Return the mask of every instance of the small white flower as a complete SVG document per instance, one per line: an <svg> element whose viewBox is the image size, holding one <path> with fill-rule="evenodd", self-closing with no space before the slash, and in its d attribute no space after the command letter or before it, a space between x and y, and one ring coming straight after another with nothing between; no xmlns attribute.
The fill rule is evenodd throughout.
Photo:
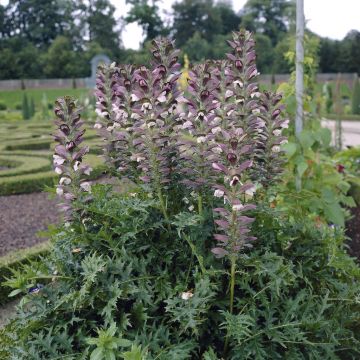
<svg viewBox="0 0 360 360"><path fill-rule="evenodd" d="M131 94L131 101L138 101L139 99L139 97L137 95L133 94Z"/></svg>
<svg viewBox="0 0 360 360"><path fill-rule="evenodd" d="M165 123L163 120L159 119L158 120L157 118L156 123L158 126L158 127L162 127L166 124Z"/></svg>
<svg viewBox="0 0 360 360"><path fill-rule="evenodd" d="M101 129L102 127L103 126L99 123L97 123L94 125L94 129Z"/></svg>
<svg viewBox="0 0 360 360"><path fill-rule="evenodd" d="M286 121L283 121L281 125L280 124L281 128L289 128L289 120L284 120Z"/></svg>
<svg viewBox="0 0 360 360"><path fill-rule="evenodd" d="M205 136L201 136L197 138L197 143L201 144L199 143L205 143L206 141L206 137Z"/></svg>
<svg viewBox="0 0 360 360"><path fill-rule="evenodd" d="M243 88L244 85L242 81L238 80L235 80L233 83L233 84L235 87L238 86L241 88Z"/></svg>
<svg viewBox="0 0 360 360"><path fill-rule="evenodd" d="M235 204L237 205L233 205L232 208L233 211L241 211L244 207L244 205L240 204Z"/></svg>
<svg viewBox="0 0 360 360"><path fill-rule="evenodd" d="M60 185L64 185L62 184L69 185L71 183L71 179L67 177L61 177L60 181L59 182Z"/></svg>
<svg viewBox="0 0 360 360"><path fill-rule="evenodd" d="M184 197L183 200L185 204L189 204L189 202L188 198Z"/></svg>
<svg viewBox="0 0 360 360"><path fill-rule="evenodd" d="M62 187L57 187L56 190L56 194L60 196L62 196L64 193L64 191Z"/></svg>
<svg viewBox="0 0 360 360"><path fill-rule="evenodd" d="M191 213L194 209L194 206L192 205L188 207L188 209Z"/></svg>
<svg viewBox="0 0 360 360"><path fill-rule="evenodd" d="M240 183L241 186L242 184L238 176L234 176L231 180L230 182L230 186L234 186L239 183Z"/></svg>
<svg viewBox="0 0 360 360"><path fill-rule="evenodd" d="M211 130L211 131L214 135L221 132L223 130L219 127L216 127Z"/></svg>
<svg viewBox="0 0 360 360"><path fill-rule="evenodd" d="M182 292L181 295L181 299L186 300L188 300L193 297L194 294L190 291L186 291L188 292Z"/></svg>
<svg viewBox="0 0 360 360"><path fill-rule="evenodd" d="M226 90L225 94L225 98L228 98L234 95L234 92L233 91L228 89L229 90Z"/></svg>
<svg viewBox="0 0 360 360"><path fill-rule="evenodd" d="M80 167L81 163L80 161L77 161L75 162L73 167L75 171L78 171L79 167Z"/></svg>
<svg viewBox="0 0 360 360"><path fill-rule="evenodd" d="M283 145L288 143L288 141L289 140L285 139L281 141L280 144Z"/></svg>
<svg viewBox="0 0 360 360"><path fill-rule="evenodd" d="M273 131L273 135L278 136L280 136L282 132L280 129L277 129Z"/></svg>
<svg viewBox="0 0 360 360"><path fill-rule="evenodd" d="M182 125L182 129L188 129L192 127L192 122L188 120Z"/></svg>
<svg viewBox="0 0 360 360"><path fill-rule="evenodd" d="M156 123L152 121L148 123L147 126L149 128L156 126Z"/></svg>
<svg viewBox="0 0 360 360"><path fill-rule="evenodd" d="M216 153L217 154L221 154L222 152L222 150L220 146L218 146L213 148L212 147L212 152Z"/></svg>
<svg viewBox="0 0 360 360"><path fill-rule="evenodd" d="M55 172L60 175L63 173L62 169L59 167L55 167Z"/></svg>
<svg viewBox="0 0 360 360"><path fill-rule="evenodd" d="M101 117L105 117L109 115L110 114L106 111L103 111L99 109L96 109L95 112Z"/></svg>
<svg viewBox="0 0 360 360"><path fill-rule="evenodd" d="M166 97L166 93L164 90L164 93L163 91L157 99L160 103L165 102L167 100Z"/></svg>
<svg viewBox="0 0 360 360"><path fill-rule="evenodd" d="M260 92L255 92L250 95L251 97L252 98L257 97L255 98L259 98L261 94Z"/></svg>
<svg viewBox="0 0 360 360"><path fill-rule="evenodd" d="M220 190L221 189L216 189L214 193L214 196L220 198L224 196L224 191Z"/></svg>
<svg viewBox="0 0 360 360"><path fill-rule="evenodd" d="M54 165L62 165L65 161L65 159L58 155L53 155L54 161Z"/></svg>
<svg viewBox="0 0 360 360"><path fill-rule="evenodd" d="M203 112L199 112L196 117L196 120L200 119L201 120L206 119L205 114ZM190 113L189 115L191 115Z"/></svg>
<svg viewBox="0 0 360 360"><path fill-rule="evenodd" d="M221 117L217 116L211 121L210 125L212 126L216 126L221 123L222 120Z"/></svg>
<svg viewBox="0 0 360 360"><path fill-rule="evenodd" d="M89 182L84 182L80 184L80 186L84 191L89 192L91 191L91 186Z"/></svg>
<svg viewBox="0 0 360 360"><path fill-rule="evenodd" d="M256 190L255 186L252 186L252 187L246 190L245 193L247 195L250 197L253 197L255 192L256 192Z"/></svg>
<svg viewBox="0 0 360 360"><path fill-rule="evenodd" d="M234 109L232 109L227 112L227 116L231 116L234 111Z"/></svg>
<svg viewBox="0 0 360 360"><path fill-rule="evenodd" d="M135 113L132 113L130 117L133 119L138 120L136 119L140 119L140 115L134 112Z"/></svg>
<svg viewBox="0 0 360 360"><path fill-rule="evenodd" d="M136 158L136 160L138 163L146 159L144 158L146 157L139 156Z"/></svg>
<svg viewBox="0 0 360 360"><path fill-rule="evenodd" d="M108 126L107 129L107 131L112 132L110 131L114 130L114 126Z"/></svg>
<svg viewBox="0 0 360 360"><path fill-rule="evenodd" d="M142 104L141 109L145 114L149 111L147 110L151 110L152 108L152 107L151 103L147 102L146 102Z"/></svg>
<svg viewBox="0 0 360 360"><path fill-rule="evenodd" d="M281 150L280 146L276 145L272 147L272 151L275 153L277 153L281 151Z"/></svg>

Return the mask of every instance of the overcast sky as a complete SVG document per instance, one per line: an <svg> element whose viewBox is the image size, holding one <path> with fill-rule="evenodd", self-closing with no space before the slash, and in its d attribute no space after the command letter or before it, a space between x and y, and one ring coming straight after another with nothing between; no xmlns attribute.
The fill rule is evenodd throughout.
<svg viewBox="0 0 360 360"><path fill-rule="evenodd" d="M304 0L305 14L308 28L321 36L336 39L343 39L348 32L353 29L360 30L360 0ZM122 34L123 45L127 48L137 49L142 39L142 30L135 24L129 24L125 29ZM125 0L111 0L117 8L116 16L121 16L126 14L128 7L125 3ZM176 2L175 0L162 0L161 10L170 12L172 4ZM234 10L238 12L246 2L246 0L229 0L233 5Z"/></svg>

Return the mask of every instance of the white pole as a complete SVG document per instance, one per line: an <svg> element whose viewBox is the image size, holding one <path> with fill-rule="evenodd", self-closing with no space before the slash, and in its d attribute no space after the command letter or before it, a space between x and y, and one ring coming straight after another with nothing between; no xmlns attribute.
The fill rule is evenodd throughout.
<svg viewBox="0 0 360 360"><path fill-rule="evenodd" d="M303 129L303 104L304 82L303 66L304 56L304 29L305 25L304 8L304 0L296 0L296 85L296 104L295 133L297 137Z"/></svg>

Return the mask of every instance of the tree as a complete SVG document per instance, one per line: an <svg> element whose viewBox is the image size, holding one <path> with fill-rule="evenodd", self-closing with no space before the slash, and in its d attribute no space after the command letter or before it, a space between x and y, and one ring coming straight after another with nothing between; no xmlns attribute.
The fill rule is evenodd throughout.
<svg viewBox="0 0 360 360"><path fill-rule="evenodd" d="M38 47L46 47L59 35L63 34L68 23L70 23L74 20L69 18L65 19L62 8L70 1L66 0L59 1L55 0L10 0L6 9L7 17L11 21L10 30L10 36L17 36L24 37Z"/></svg>
<svg viewBox="0 0 360 360"><path fill-rule="evenodd" d="M145 38L144 42L154 39L160 35L164 35L166 31L164 24L162 20L159 15L159 8L157 4L159 0L153 0L151 6L148 0L127 0L126 3L131 5L132 7L124 19L127 23L131 23L135 22L142 27Z"/></svg>
<svg viewBox="0 0 360 360"><path fill-rule="evenodd" d="M208 42L203 38L202 38L201 34L197 31L193 35L186 43L183 47L184 53L186 53L188 56L191 62L195 62L202 61L208 58L210 53L210 46Z"/></svg>
<svg viewBox="0 0 360 360"><path fill-rule="evenodd" d="M271 39L273 45L275 46L287 32L292 24L294 23L295 5L293 0L248 0L241 12L241 25L249 30L263 33Z"/></svg>
<svg viewBox="0 0 360 360"><path fill-rule="evenodd" d="M183 0L182 2L178 2L173 5L174 22L173 23L173 32L176 39L176 44L181 48L197 31L201 36L201 37L209 42L218 34L223 34L229 31L230 27L234 26L234 18L230 14L234 12L229 5L225 2L215 5L214 4L213 0ZM224 25L224 19L231 19L230 24Z"/></svg>
<svg viewBox="0 0 360 360"><path fill-rule="evenodd" d="M47 77L51 77L56 78L58 77L63 78L76 77L77 75L78 64L80 60L76 55L73 50L71 40L63 36L58 36L54 41L50 47L48 51L44 56L44 64L45 62L44 72Z"/></svg>
<svg viewBox="0 0 360 360"><path fill-rule="evenodd" d="M273 71L274 49L270 38L264 34L259 33L255 34L256 46L256 52L257 64L258 68L261 73L273 73Z"/></svg>
<svg viewBox="0 0 360 360"><path fill-rule="evenodd" d="M115 57L120 47L120 31L117 27L119 22L114 18L115 8L109 0L91 0L87 1L81 0L78 6L80 10L80 14L78 15L81 19L82 25L82 30L90 42L96 42L104 49L110 50Z"/></svg>

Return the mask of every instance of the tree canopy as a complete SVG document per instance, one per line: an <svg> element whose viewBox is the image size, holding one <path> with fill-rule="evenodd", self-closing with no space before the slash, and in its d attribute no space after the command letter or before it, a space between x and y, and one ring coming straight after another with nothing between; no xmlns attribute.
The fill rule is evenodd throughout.
<svg viewBox="0 0 360 360"><path fill-rule="evenodd" d="M115 12L116 8L110 0L10 0L6 6L0 4L0 78L82 77L90 74L89 59L98 52L105 53L115 61L122 62L144 63L147 58L147 49L151 40L159 36L170 36L175 39L178 47L194 62L206 59L218 59L223 58L226 48L225 40L231 37L231 32L243 27L253 31L257 42L257 59L259 70L263 73L288 73L290 69L284 56L293 46L295 14L294 0L248 0L238 13L234 12L230 0L178 0L173 4L171 12L166 14L161 13L161 0L125 0L130 9L116 19ZM356 72L360 74L360 32L353 30L341 41L320 37L319 58L319 70L323 72ZM121 40L121 30L129 23L137 23L143 30L144 40L139 50L125 49Z"/></svg>

